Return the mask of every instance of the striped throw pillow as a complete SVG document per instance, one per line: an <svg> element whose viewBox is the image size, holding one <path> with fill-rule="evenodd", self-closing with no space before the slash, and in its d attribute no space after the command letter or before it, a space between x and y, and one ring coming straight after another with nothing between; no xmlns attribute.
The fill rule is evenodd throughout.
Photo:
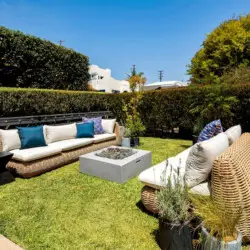
<svg viewBox="0 0 250 250"><path fill-rule="evenodd" d="M223 132L223 127L222 129L221 121L219 120L215 120L206 125L199 135L197 143L198 142L199 142L207 140L213 137L222 132Z"/></svg>

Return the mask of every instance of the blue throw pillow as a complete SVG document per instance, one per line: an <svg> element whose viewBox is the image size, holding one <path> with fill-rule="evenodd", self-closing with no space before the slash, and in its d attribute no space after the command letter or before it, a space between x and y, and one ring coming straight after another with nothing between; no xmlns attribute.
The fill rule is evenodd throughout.
<svg viewBox="0 0 250 250"><path fill-rule="evenodd" d="M223 127L222 129L221 121L219 120L215 120L205 126L203 130L201 132L198 138L198 141L196 142L199 142L207 140L213 137L222 132L223 132Z"/></svg>
<svg viewBox="0 0 250 250"><path fill-rule="evenodd" d="M94 136L94 122L92 121L85 123L80 123L76 124L77 128L77 133L76 138L93 138Z"/></svg>
<svg viewBox="0 0 250 250"><path fill-rule="evenodd" d="M104 130L102 126L102 117L89 118L83 117L82 119L84 123L93 121L94 123L94 133L97 134L103 134L104 132Z"/></svg>
<svg viewBox="0 0 250 250"><path fill-rule="evenodd" d="M46 142L45 141L43 130L43 126L36 126L34 127L17 127L19 136L21 141L21 149L25 149L32 148L36 147L47 146Z"/></svg>

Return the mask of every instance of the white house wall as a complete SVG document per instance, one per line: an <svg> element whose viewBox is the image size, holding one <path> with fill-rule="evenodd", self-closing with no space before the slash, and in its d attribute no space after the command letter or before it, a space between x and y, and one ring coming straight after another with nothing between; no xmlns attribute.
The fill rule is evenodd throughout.
<svg viewBox="0 0 250 250"><path fill-rule="evenodd" d="M121 93L130 91L128 81L122 80L118 80L114 79L111 75L111 70L109 69L103 69L99 67L96 65L91 65L89 71L90 75L95 74L97 75L93 77L92 78L89 82L89 84L91 84L93 88L100 91L104 91L108 93L111 93L115 91Z"/></svg>

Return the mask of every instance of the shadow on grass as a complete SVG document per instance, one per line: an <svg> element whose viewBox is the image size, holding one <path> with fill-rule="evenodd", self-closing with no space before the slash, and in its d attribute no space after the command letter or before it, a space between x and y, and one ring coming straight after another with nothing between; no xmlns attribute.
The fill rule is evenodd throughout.
<svg viewBox="0 0 250 250"><path fill-rule="evenodd" d="M181 144L180 147L186 149L187 149L191 146L189 145L187 145Z"/></svg>
<svg viewBox="0 0 250 250"><path fill-rule="evenodd" d="M155 218L158 218L158 214L153 213L147 210L143 204L141 200L136 203L137 208L139 208L143 213L147 213L146 214Z"/></svg>
<svg viewBox="0 0 250 250"><path fill-rule="evenodd" d="M159 229L154 229L151 233L151 235L153 235L155 240L159 247L160 247L159 242Z"/></svg>

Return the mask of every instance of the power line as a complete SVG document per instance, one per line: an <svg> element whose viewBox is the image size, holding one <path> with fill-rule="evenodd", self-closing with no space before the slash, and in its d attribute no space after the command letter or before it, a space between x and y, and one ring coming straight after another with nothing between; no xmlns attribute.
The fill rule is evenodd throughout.
<svg viewBox="0 0 250 250"><path fill-rule="evenodd" d="M165 70L160 70L158 71L159 75L159 79L161 83L162 82L164 71Z"/></svg>

